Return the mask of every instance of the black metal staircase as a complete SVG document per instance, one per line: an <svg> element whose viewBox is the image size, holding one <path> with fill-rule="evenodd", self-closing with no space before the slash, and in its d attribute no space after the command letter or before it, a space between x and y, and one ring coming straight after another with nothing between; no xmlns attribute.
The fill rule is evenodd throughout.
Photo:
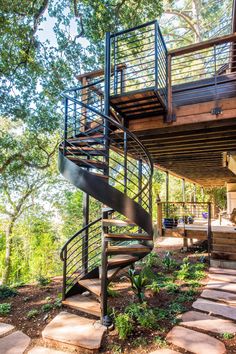
<svg viewBox="0 0 236 354"><path fill-rule="evenodd" d="M152 211L152 183L153 164L148 152L135 135L125 127L124 115L111 106L111 87L116 87L117 74L116 70L120 71L120 66L111 67L111 39L117 37L107 35L105 77L89 83L83 86L74 88L64 92L65 108L65 121L64 138L59 147L59 170L72 184L101 203L101 213L96 220L92 220L68 240L61 250L61 258L64 264L63 279L63 303L79 310L101 317L103 323L107 324L107 292L108 284L119 271L142 258L152 250L153 244ZM144 25L141 29L146 34Z"/></svg>

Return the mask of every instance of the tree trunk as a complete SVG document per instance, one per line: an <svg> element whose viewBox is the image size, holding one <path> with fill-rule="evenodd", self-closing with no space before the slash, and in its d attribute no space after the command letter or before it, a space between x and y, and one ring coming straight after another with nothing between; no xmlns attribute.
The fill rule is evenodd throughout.
<svg viewBox="0 0 236 354"><path fill-rule="evenodd" d="M203 41L202 40L201 28L200 17L201 19L200 10L200 0L192 0L192 14L194 22L195 34L195 43Z"/></svg>
<svg viewBox="0 0 236 354"><path fill-rule="evenodd" d="M6 238L5 260L5 261L2 279L2 284L7 284L9 281L10 272L11 268L11 260L12 242L12 233L15 221L15 218L11 217L13 218L10 218L9 223L7 226L5 234Z"/></svg>

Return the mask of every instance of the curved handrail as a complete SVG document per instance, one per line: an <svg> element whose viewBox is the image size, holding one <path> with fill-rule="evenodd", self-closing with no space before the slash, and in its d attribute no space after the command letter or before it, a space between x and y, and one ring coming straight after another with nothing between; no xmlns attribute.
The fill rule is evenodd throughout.
<svg viewBox="0 0 236 354"><path fill-rule="evenodd" d="M89 105L82 102L75 98L68 95L63 92L62 96L72 101L73 102L78 104L85 108L89 109L90 110L94 113L98 115L99 115L110 123L116 126L116 127L124 132L136 142L142 150L147 157L150 168L150 173L149 178L147 182L142 188L132 199L135 199L141 195L151 182L153 173L153 165L152 160L150 154L143 144L140 141L130 130L123 126L112 118L108 116ZM85 86L81 86L77 89L81 89L81 90L87 87L94 86L96 82L94 82ZM103 81L104 80L98 80L99 83Z"/></svg>
<svg viewBox="0 0 236 354"><path fill-rule="evenodd" d="M64 251L69 243L76 237L80 234L87 230L88 228L92 226L98 222L102 220L102 217L99 218L91 222L77 232L69 239L67 241L63 246L60 253L60 258L63 262L64 261L63 254Z"/></svg>

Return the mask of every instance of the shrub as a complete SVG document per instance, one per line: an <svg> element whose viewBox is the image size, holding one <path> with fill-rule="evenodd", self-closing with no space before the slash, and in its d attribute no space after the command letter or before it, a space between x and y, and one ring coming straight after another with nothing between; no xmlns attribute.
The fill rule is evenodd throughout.
<svg viewBox="0 0 236 354"><path fill-rule="evenodd" d="M41 309L42 309L43 312L48 312L52 310L53 309L53 305L49 303L42 305Z"/></svg>
<svg viewBox="0 0 236 354"><path fill-rule="evenodd" d="M171 252L166 252L162 261L163 266L166 270L170 271L169 270L176 268L177 264L176 261L170 256L172 255Z"/></svg>
<svg viewBox="0 0 236 354"><path fill-rule="evenodd" d="M59 298L55 300L53 305L54 305L55 308L61 308L62 307L62 303L61 298L60 300Z"/></svg>
<svg viewBox="0 0 236 354"><path fill-rule="evenodd" d="M144 277L142 273L136 274L134 269L129 269L128 273L128 277L131 283L132 288L135 294L137 295L139 302L143 302L144 298L144 292L143 292L145 284L146 284L146 277Z"/></svg>
<svg viewBox="0 0 236 354"><path fill-rule="evenodd" d="M149 253L145 258L145 266L152 268L152 267L157 266L161 263L160 262L159 258L157 254L153 252Z"/></svg>
<svg viewBox="0 0 236 354"><path fill-rule="evenodd" d="M221 334L221 337L226 340L228 340L234 338L234 334L226 332L225 332Z"/></svg>
<svg viewBox="0 0 236 354"><path fill-rule="evenodd" d="M157 281L153 281L152 283L146 286L146 289L150 289L153 293L159 293L160 289L160 286L158 282Z"/></svg>
<svg viewBox="0 0 236 354"><path fill-rule="evenodd" d="M120 340L121 339L125 339L132 333L133 329L133 324L130 317L129 317L128 313L124 313L126 314L120 314L115 317L115 325L118 331Z"/></svg>
<svg viewBox="0 0 236 354"><path fill-rule="evenodd" d="M137 323L146 328L156 328L157 326L157 317L155 312L153 309L147 308L147 303L137 304L134 303L126 307L125 312L126 313L128 314L130 318L137 321Z"/></svg>
<svg viewBox="0 0 236 354"><path fill-rule="evenodd" d="M110 288L109 286L107 290L108 296L113 297L119 297L120 296L119 292L113 289L112 289L111 285Z"/></svg>
<svg viewBox="0 0 236 354"><path fill-rule="evenodd" d="M170 294L174 293L174 294L179 292L180 289L178 288L180 288L179 285L172 282L168 282L170 283L166 283L165 286L165 290Z"/></svg>
<svg viewBox="0 0 236 354"><path fill-rule="evenodd" d="M39 315L39 311L37 309L34 309L30 310L27 314L27 318L29 319L34 318Z"/></svg>
<svg viewBox="0 0 236 354"><path fill-rule="evenodd" d="M4 303L0 304L0 316L5 316L9 314L11 310L11 304L7 303Z"/></svg>
<svg viewBox="0 0 236 354"><path fill-rule="evenodd" d="M50 279L41 275L39 276L38 276L36 280L37 280L38 284L43 287L49 285L51 281Z"/></svg>
<svg viewBox="0 0 236 354"><path fill-rule="evenodd" d="M9 297L13 297L17 295L19 293L16 290L8 286L4 285L0 285L0 299L4 299Z"/></svg>

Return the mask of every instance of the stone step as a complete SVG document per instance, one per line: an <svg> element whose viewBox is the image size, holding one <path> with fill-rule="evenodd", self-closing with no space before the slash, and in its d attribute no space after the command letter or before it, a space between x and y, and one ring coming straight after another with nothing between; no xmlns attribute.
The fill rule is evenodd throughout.
<svg viewBox="0 0 236 354"><path fill-rule="evenodd" d="M201 311L210 313L224 317L229 319L236 320L236 307L232 306L222 303L215 302L208 300L204 300L206 299L199 298L194 302L192 306L193 308Z"/></svg>
<svg viewBox="0 0 236 354"><path fill-rule="evenodd" d="M31 339L21 331L17 331L2 338L0 338L0 353L3 354L23 354L29 345L30 345Z"/></svg>
<svg viewBox="0 0 236 354"><path fill-rule="evenodd" d="M227 282L234 283L236 283L236 276L232 275L224 274L214 274L216 273L212 274L211 273L207 276L211 279Z"/></svg>
<svg viewBox="0 0 236 354"><path fill-rule="evenodd" d="M9 324L4 323L0 323L0 337L4 336L4 335L8 334L13 331L14 328L15 327Z"/></svg>
<svg viewBox="0 0 236 354"><path fill-rule="evenodd" d="M166 348L162 349L159 349L148 354L179 354L181 353L176 351Z"/></svg>
<svg viewBox="0 0 236 354"><path fill-rule="evenodd" d="M215 267L210 267L209 270L210 273L215 274L220 274L235 275L236 277L236 270L234 269L221 268Z"/></svg>
<svg viewBox="0 0 236 354"><path fill-rule="evenodd" d="M236 293L236 283L232 283L216 280L209 280L205 287L207 289L212 289L226 291Z"/></svg>
<svg viewBox="0 0 236 354"><path fill-rule="evenodd" d="M232 293L223 291L214 290L210 290L204 289L200 296L204 298L210 299L212 300L224 302L231 305L236 305L236 293Z"/></svg>
<svg viewBox="0 0 236 354"><path fill-rule="evenodd" d="M179 326L175 326L168 334L166 338L168 342L176 346L192 353L199 354L225 354L226 350L225 345L220 341L206 334L201 333Z"/></svg>
<svg viewBox="0 0 236 354"><path fill-rule="evenodd" d="M181 316L182 321L184 321L179 324L186 327L188 327L203 330L215 333L222 334L227 332L228 333L236 333L236 325L233 321L222 319L217 317L194 311L190 311L185 313Z"/></svg>
<svg viewBox="0 0 236 354"><path fill-rule="evenodd" d="M67 298L62 303L67 306L71 308L75 309L79 311L94 315L95 316L100 318L101 314L100 303L94 299L90 296L86 296L79 294L75 295L74 295Z"/></svg>
<svg viewBox="0 0 236 354"><path fill-rule="evenodd" d="M33 348L29 351L28 350L28 354L71 354L71 353L63 351L59 351L55 349L43 347L41 347L38 346Z"/></svg>
<svg viewBox="0 0 236 354"><path fill-rule="evenodd" d="M106 327L93 320L75 315L67 312L60 312L45 328L42 333L42 336L46 344L52 345L56 345L58 349L62 350L65 348L70 351L73 350L81 351L81 353L85 353L89 349L91 352L96 351L101 347L103 337L106 331Z"/></svg>

